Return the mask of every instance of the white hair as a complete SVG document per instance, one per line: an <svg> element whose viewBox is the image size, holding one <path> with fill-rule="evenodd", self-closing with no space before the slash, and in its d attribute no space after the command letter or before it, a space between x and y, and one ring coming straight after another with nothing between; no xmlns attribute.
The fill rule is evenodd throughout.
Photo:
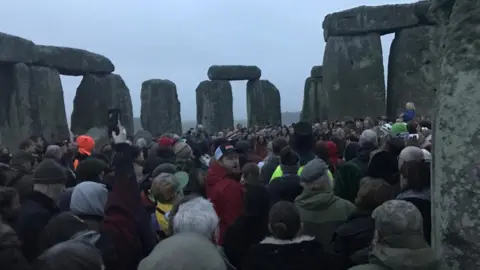
<svg viewBox="0 0 480 270"><path fill-rule="evenodd" d="M145 148L147 148L147 144L148 146L146 139L142 138L140 138L136 141L135 145L136 143L136 146L142 149Z"/></svg>
<svg viewBox="0 0 480 270"><path fill-rule="evenodd" d="M359 143L361 146L367 144L373 144L374 146L378 146L378 140L377 133L371 129L367 129L362 132L359 138Z"/></svg>
<svg viewBox="0 0 480 270"><path fill-rule="evenodd" d="M173 234L184 233L184 232L197 233L210 239L213 235L219 223L219 218L211 202L201 197L197 197L180 205L178 211L174 216L170 224Z"/></svg>
<svg viewBox="0 0 480 270"><path fill-rule="evenodd" d="M62 158L62 149L57 145L49 145L46 149L45 153L45 157L50 158L56 159L58 160Z"/></svg>

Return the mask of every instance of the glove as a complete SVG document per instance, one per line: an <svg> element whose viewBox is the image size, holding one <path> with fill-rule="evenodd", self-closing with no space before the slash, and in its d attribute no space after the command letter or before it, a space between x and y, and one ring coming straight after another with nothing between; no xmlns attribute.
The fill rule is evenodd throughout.
<svg viewBox="0 0 480 270"><path fill-rule="evenodd" d="M115 131L112 131L112 137L114 141L115 144L120 144L125 143L127 142L127 138L126 129L122 126L120 122L118 122L117 126L119 130L119 134L117 135Z"/></svg>

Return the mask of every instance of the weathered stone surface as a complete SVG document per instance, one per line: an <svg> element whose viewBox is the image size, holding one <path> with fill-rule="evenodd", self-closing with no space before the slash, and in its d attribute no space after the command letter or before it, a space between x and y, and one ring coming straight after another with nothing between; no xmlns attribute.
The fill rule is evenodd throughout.
<svg viewBox="0 0 480 270"><path fill-rule="evenodd" d="M36 45L32 41L16 36L0 32L0 62L11 63L32 63L37 60Z"/></svg>
<svg viewBox="0 0 480 270"><path fill-rule="evenodd" d="M73 111L71 117L71 131L75 134L85 134L90 128L94 127L103 128L108 126L108 110L112 108L119 108L122 112L122 123L125 127L127 131L127 135L132 136L134 132L133 123L133 116L131 99L129 90L122 78L116 74L111 74L107 75L88 75L84 76L77 90L73 103Z"/></svg>
<svg viewBox="0 0 480 270"><path fill-rule="evenodd" d="M0 65L0 145L4 145L17 150L20 141L27 138L32 135L43 136L46 141L52 143L67 139L69 138L69 134L63 96L63 91L59 74L56 70L44 67L29 67L24 64L17 64L11 65Z"/></svg>
<svg viewBox="0 0 480 270"><path fill-rule="evenodd" d="M480 120L480 34L478 30L480 18L480 2L468 0L444 1L433 1L437 13L446 20L442 21L443 45L440 69L437 78L439 87L436 93L436 100L433 136L434 151L433 155L432 196L433 223L432 227L433 237L432 245L438 256L444 260L442 269L456 270L465 269L480 269L480 218L479 214L480 204Z"/></svg>
<svg viewBox="0 0 480 270"><path fill-rule="evenodd" d="M432 116L435 81L431 72L431 66L434 66L437 59L431 50L430 45L436 26L423 26L402 30L397 32L391 45L388 68L387 107L387 115L390 117L396 117L405 110L405 102L414 101L416 108L416 112L418 116Z"/></svg>
<svg viewBox="0 0 480 270"><path fill-rule="evenodd" d="M142 127L150 132L155 136L159 136L165 133L171 133L182 134L182 130L180 110L181 108L178 98L176 86L172 81L168 80L152 79L142 83L141 96L141 119Z"/></svg>
<svg viewBox="0 0 480 270"><path fill-rule="evenodd" d="M226 81L210 81L202 81L196 89L197 119L197 123L203 125L208 132L214 132L233 127L233 103L232 88L230 82Z"/></svg>
<svg viewBox="0 0 480 270"><path fill-rule="evenodd" d="M306 79L304 93L304 98L302 112L301 117L302 121L313 123L328 119L328 96L322 85L322 79L318 78L312 78L310 77Z"/></svg>
<svg viewBox="0 0 480 270"><path fill-rule="evenodd" d="M115 68L112 62L104 56L95 53L80 49L64 47L49 46L37 45L36 50L37 48L38 61L35 63L38 65L47 66L58 70L62 75L75 75L98 74L108 74L113 72Z"/></svg>
<svg viewBox="0 0 480 270"><path fill-rule="evenodd" d="M110 138L108 132L108 128L104 126L105 127L93 127L88 130L85 134L93 138L95 142L95 150L97 151L101 151L101 150L105 145L110 143Z"/></svg>
<svg viewBox="0 0 480 270"><path fill-rule="evenodd" d="M376 117L385 114L385 86L382 50L380 37L377 33L360 36L332 37L328 39L324 53L323 66L323 87L328 95L329 105L328 115L330 119L340 119L346 116L367 117L365 116Z"/></svg>
<svg viewBox="0 0 480 270"><path fill-rule="evenodd" d="M279 91L269 80L256 80L247 82L247 124L250 128L256 125L260 126L271 125L277 126L282 124L281 113L281 100Z"/></svg>
<svg viewBox="0 0 480 270"><path fill-rule="evenodd" d="M386 34L395 32L402 29L419 25L422 18L428 10L422 7L429 5L428 1L421 1L420 3L374 6L362 6L330 14L326 16L323 22L324 36L325 40L332 36L345 36L372 33Z"/></svg>
<svg viewBox="0 0 480 270"><path fill-rule="evenodd" d="M313 66L311 70L311 74L310 76L314 78L323 78L323 66Z"/></svg>
<svg viewBox="0 0 480 270"><path fill-rule="evenodd" d="M261 70L256 66L229 65L213 65L208 70L208 76L210 80L258 80L261 76Z"/></svg>

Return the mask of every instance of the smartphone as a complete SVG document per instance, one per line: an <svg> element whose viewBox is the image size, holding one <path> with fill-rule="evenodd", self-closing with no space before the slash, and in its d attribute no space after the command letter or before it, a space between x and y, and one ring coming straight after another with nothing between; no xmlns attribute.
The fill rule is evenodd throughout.
<svg viewBox="0 0 480 270"><path fill-rule="evenodd" d="M115 109L109 109L108 112L108 135L111 136L113 130L118 136L119 132L118 123L120 122L121 124L121 110L119 109L113 108Z"/></svg>

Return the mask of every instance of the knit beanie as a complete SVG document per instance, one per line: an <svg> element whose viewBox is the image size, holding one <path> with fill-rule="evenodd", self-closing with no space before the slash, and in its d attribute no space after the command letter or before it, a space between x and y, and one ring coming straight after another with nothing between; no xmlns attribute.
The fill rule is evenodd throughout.
<svg viewBox="0 0 480 270"><path fill-rule="evenodd" d="M280 164L284 166L296 166L299 162L299 158L298 154L293 151L290 147L287 147L283 149L280 154Z"/></svg>
<svg viewBox="0 0 480 270"><path fill-rule="evenodd" d="M87 158L79 163L75 171L77 180L77 182L88 181L96 181L101 173L105 171L107 168L107 162L106 164L103 160L96 158Z"/></svg>
<svg viewBox="0 0 480 270"><path fill-rule="evenodd" d="M191 158L192 154L192 149L187 143L183 142L178 142L173 146L173 150L176 156L176 159L185 160L187 160Z"/></svg>
<svg viewBox="0 0 480 270"><path fill-rule="evenodd" d="M396 136L402 133L403 133L407 132L407 128L405 124L406 123L396 123L392 125L391 130L391 134L394 136Z"/></svg>
<svg viewBox="0 0 480 270"><path fill-rule="evenodd" d="M55 161L51 159L45 159L38 165L34 171L32 181L35 184L43 184L47 185L52 184L63 184L67 182L68 178L66 174L66 169L59 164Z"/></svg>

